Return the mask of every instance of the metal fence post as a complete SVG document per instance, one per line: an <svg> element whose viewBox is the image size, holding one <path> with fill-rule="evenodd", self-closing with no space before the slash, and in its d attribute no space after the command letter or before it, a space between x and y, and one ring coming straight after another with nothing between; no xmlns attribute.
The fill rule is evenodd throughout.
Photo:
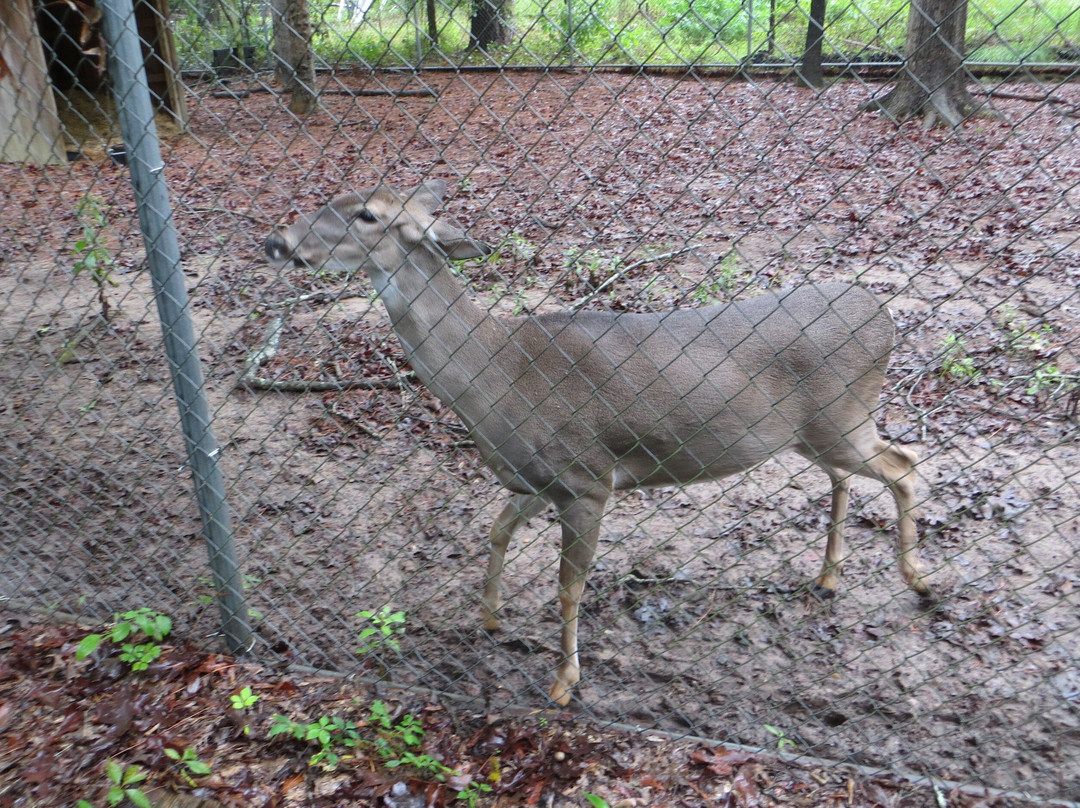
<svg viewBox="0 0 1080 808"><path fill-rule="evenodd" d="M104 31L109 48L110 76L120 122L161 325L207 545L227 646L233 654L249 650L253 641L242 590L223 478L218 463L218 447L212 431L201 364L197 349L167 186L163 175L163 165L135 19L132 0L102 0Z"/></svg>

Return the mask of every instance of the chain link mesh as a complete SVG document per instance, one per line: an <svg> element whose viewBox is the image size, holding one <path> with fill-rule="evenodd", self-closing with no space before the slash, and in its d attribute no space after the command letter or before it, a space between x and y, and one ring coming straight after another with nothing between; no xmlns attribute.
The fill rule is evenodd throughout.
<svg viewBox="0 0 1080 808"><path fill-rule="evenodd" d="M157 119L243 576L257 655L522 707L543 707L559 656L558 517L548 510L519 532L507 558L502 632L479 628L487 532L505 497L455 414L418 383L366 278L327 267L271 269L262 252L267 233L355 188L447 180L446 216L498 247L492 257L457 267L473 298L499 317L569 309L646 313L741 299L810 282L856 279L889 305L899 331L878 420L888 440L919 453L918 509L923 555L946 594L935 608L922 608L895 571L895 504L877 482L855 480L844 577L835 600L810 597L829 531L828 479L808 461L788 453L726 481L621 494L610 502L583 603L578 710L596 719L772 747L779 732L806 753L1046 796L1080 800L1078 375L1080 284L1079 15L1069 2L967 5L967 86L994 112L948 131L859 109L883 91L904 50L905 4L861 1L830 9L824 27L827 91L805 90L785 74L799 63L807 11L792 2L401 3L391 0L299 4L313 31L316 110L298 117L276 79L305 81L273 47L270 3L173 1L138 5L154 91L183 99ZM114 109L101 76L99 19L92 3L40 1L33 6L39 37L15 36L32 4L17 1L0 20L3 198L0 202L0 441L0 596L17 605L104 618L143 605L171 614L185 636L214 638L219 619ZM63 164L15 155L52 128L61 134ZM35 69L47 65L50 89L34 93Z"/></svg>

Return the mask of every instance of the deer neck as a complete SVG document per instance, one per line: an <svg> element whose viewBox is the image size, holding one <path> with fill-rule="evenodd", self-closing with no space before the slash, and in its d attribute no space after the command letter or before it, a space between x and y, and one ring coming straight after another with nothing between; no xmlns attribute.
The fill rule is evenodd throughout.
<svg viewBox="0 0 1080 808"><path fill-rule="evenodd" d="M388 312L393 330L402 344L416 374L430 391L453 408L489 364L496 348L497 320L473 302L463 285L451 271L445 260L423 246L412 251L403 263L391 273L378 270L372 272L373 283Z"/></svg>

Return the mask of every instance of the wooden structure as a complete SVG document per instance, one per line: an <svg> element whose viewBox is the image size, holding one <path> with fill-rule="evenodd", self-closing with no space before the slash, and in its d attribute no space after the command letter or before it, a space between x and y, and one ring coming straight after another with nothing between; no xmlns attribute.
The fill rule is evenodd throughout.
<svg viewBox="0 0 1080 808"><path fill-rule="evenodd" d="M31 0L8 0L0 3L0 162L64 163L66 159L59 118L47 71L43 47L32 11Z"/></svg>
<svg viewBox="0 0 1080 808"><path fill-rule="evenodd" d="M86 65L73 65L52 72L54 77L67 77L60 85L50 78L50 63L62 58L65 50L58 41L44 42L38 25L34 0L0 0L0 162L63 163L65 159L64 131L54 94L68 89L64 84L78 86ZM169 13L168 0L136 0L135 9L137 27L143 47L147 80L157 108L171 116L182 129L188 118L184 87L180 81L175 43L168 25ZM92 0L81 0L78 4L85 12L62 25L49 25L50 37L65 36L65 44L78 43L86 54L97 51L99 44L87 41L87 33L100 16ZM77 25L78 31L55 34L65 26ZM98 88L83 86L80 91L91 92ZM76 49L76 59L83 55Z"/></svg>
<svg viewBox="0 0 1080 808"><path fill-rule="evenodd" d="M187 127L188 114L184 87L180 79L178 58L174 39L168 23L170 15L169 0L135 0L135 10L137 29L142 42L148 85L155 102L155 109L169 113L181 128Z"/></svg>

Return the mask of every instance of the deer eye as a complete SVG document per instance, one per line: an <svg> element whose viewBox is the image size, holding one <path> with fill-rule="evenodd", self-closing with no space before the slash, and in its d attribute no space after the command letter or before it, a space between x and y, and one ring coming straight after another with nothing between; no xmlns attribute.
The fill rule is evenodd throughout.
<svg viewBox="0 0 1080 808"><path fill-rule="evenodd" d="M376 216L367 209L363 208L357 213L357 218L367 223L374 223L378 221Z"/></svg>

